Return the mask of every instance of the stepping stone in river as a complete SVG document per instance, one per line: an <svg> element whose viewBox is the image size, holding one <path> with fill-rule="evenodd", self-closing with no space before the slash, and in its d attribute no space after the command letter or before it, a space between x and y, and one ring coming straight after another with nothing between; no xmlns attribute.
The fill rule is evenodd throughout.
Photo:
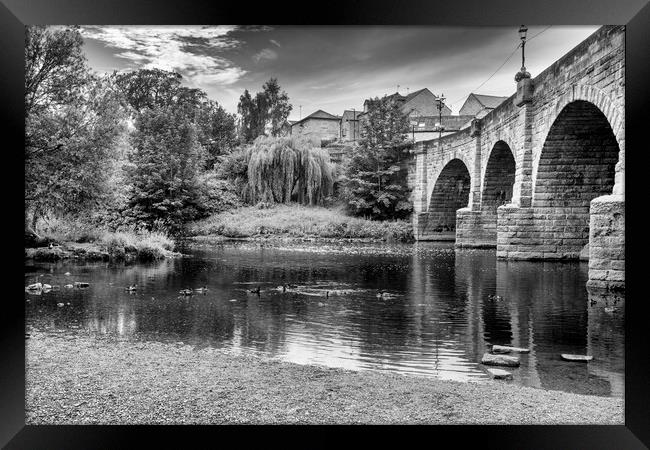
<svg viewBox="0 0 650 450"><path fill-rule="evenodd" d="M518 357L485 353L481 361L482 364L487 365L500 366L517 367L520 365L520 361Z"/></svg>
<svg viewBox="0 0 650 450"><path fill-rule="evenodd" d="M486 369L493 379L504 380L512 380L513 378L512 373L509 372L505 370L499 369L488 368Z"/></svg>
<svg viewBox="0 0 650 450"><path fill-rule="evenodd" d="M593 360L593 356L583 355L565 354L561 354L562 359L569 361L586 362Z"/></svg>
<svg viewBox="0 0 650 450"><path fill-rule="evenodd" d="M514 352L515 353L529 353L530 351L529 349L523 348L513 347L509 346L493 345L492 348L492 353L499 354Z"/></svg>

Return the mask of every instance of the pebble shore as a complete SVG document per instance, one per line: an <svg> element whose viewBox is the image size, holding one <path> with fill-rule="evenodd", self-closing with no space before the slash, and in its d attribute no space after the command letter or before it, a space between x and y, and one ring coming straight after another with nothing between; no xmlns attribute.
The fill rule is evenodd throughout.
<svg viewBox="0 0 650 450"><path fill-rule="evenodd" d="M465 383L370 371L354 371L288 363L253 355L239 354L223 349L197 348L179 343L139 342L85 334L71 335L31 331L26 341L26 424L374 424L624 424L624 399L582 395L519 386L501 381L482 383Z"/></svg>

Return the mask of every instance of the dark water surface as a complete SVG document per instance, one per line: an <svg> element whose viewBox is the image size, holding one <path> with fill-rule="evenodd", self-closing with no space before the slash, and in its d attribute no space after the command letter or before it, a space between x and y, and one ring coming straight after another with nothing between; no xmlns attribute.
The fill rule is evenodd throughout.
<svg viewBox="0 0 650 450"><path fill-rule="evenodd" d="M25 272L25 286L37 280L62 288L38 295L25 293L27 327L47 332L115 334L125 339L175 342L256 352L288 361L354 369L386 370L445 379L472 381L488 381L480 358L494 344L531 348L531 353L521 355L521 366L512 370L515 384L580 393L622 397L624 388L624 299L601 298L592 305L586 290L587 263L496 261L495 250L459 250L448 244L383 245L359 244L316 245L302 243L267 246L232 242L197 245L185 250L193 256L137 265L74 262L28 263ZM565 362L559 353L589 354L595 358L589 363ZM186 297L178 295L181 289L205 286L209 292ZM74 281L91 283L87 289L62 287ZM138 284L136 293L126 292L126 285ZM296 285L283 293L282 284ZM248 291L260 286L260 296Z"/></svg>

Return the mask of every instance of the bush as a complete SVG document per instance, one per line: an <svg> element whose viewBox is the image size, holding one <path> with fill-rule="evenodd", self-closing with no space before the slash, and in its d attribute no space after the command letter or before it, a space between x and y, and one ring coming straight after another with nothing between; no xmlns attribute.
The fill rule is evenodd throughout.
<svg viewBox="0 0 650 450"><path fill-rule="evenodd" d="M210 214L221 212L242 206L243 202L239 196L237 188L231 183L223 179L219 178L215 171L203 173L199 178L200 190L199 203L202 209L202 215L206 216Z"/></svg>
<svg viewBox="0 0 650 450"><path fill-rule="evenodd" d="M37 225L37 233L49 240L57 242L70 242L83 243L94 242L101 238L104 232L102 228L95 225L87 223L75 218L50 218L52 219L39 221Z"/></svg>

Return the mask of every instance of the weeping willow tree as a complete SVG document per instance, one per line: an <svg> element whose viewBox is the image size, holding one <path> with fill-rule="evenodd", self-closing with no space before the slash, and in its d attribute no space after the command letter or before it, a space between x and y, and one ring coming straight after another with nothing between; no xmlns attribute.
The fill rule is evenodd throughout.
<svg viewBox="0 0 650 450"><path fill-rule="evenodd" d="M328 152L307 139L300 137L275 137L259 136L248 149L248 195L252 202L286 203L294 201L304 204L321 204L326 197L332 194L334 178Z"/></svg>

